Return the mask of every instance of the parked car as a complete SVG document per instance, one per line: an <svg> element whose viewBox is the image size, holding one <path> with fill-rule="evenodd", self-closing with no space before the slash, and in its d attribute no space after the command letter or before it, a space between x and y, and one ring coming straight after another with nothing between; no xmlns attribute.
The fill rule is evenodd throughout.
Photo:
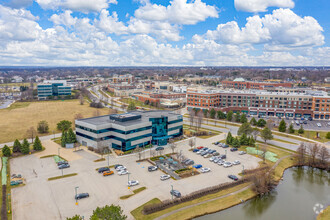
<svg viewBox="0 0 330 220"><path fill-rule="evenodd" d="M201 150L198 149L193 149L193 152L197 152Z"/></svg>
<svg viewBox="0 0 330 220"><path fill-rule="evenodd" d="M238 160L236 160L231 164L235 165L239 165L240 163L240 161Z"/></svg>
<svg viewBox="0 0 330 220"><path fill-rule="evenodd" d="M158 167L157 166L149 166L148 169L149 173L150 172L158 170Z"/></svg>
<svg viewBox="0 0 330 220"><path fill-rule="evenodd" d="M197 169L202 168L202 165L201 164L197 164L197 165L192 166Z"/></svg>
<svg viewBox="0 0 330 220"><path fill-rule="evenodd" d="M232 163L228 162L226 162L222 165L226 168L233 166L232 165Z"/></svg>
<svg viewBox="0 0 330 220"><path fill-rule="evenodd" d="M125 175L129 173L126 169L124 170L122 170L118 172L118 175Z"/></svg>
<svg viewBox="0 0 330 220"><path fill-rule="evenodd" d="M209 161L211 161L211 162L215 160L216 158L217 157L214 156L210 157Z"/></svg>
<svg viewBox="0 0 330 220"><path fill-rule="evenodd" d="M204 158L208 158L212 157L212 154L208 154L204 155Z"/></svg>
<svg viewBox="0 0 330 220"><path fill-rule="evenodd" d="M122 166L117 166L119 167L115 168L117 171L126 170L126 167Z"/></svg>
<svg viewBox="0 0 330 220"><path fill-rule="evenodd" d="M165 180L170 179L171 176L169 175L161 175L160 178L160 180L164 181Z"/></svg>
<svg viewBox="0 0 330 220"><path fill-rule="evenodd" d="M129 181L128 182L128 186L134 186L139 184L139 181L135 180L131 180Z"/></svg>
<svg viewBox="0 0 330 220"><path fill-rule="evenodd" d="M200 150L204 148L203 146L199 146L199 147L196 148Z"/></svg>
<svg viewBox="0 0 330 220"><path fill-rule="evenodd" d="M210 148L205 147L201 150L206 151Z"/></svg>
<svg viewBox="0 0 330 220"><path fill-rule="evenodd" d="M13 174L12 173L11 178L22 178L22 175L20 174Z"/></svg>
<svg viewBox="0 0 330 220"><path fill-rule="evenodd" d="M219 143L220 142L215 142L214 145L218 145Z"/></svg>
<svg viewBox="0 0 330 220"><path fill-rule="evenodd" d="M18 185L21 184L17 181L11 181L10 184L12 186Z"/></svg>
<svg viewBox="0 0 330 220"><path fill-rule="evenodd" d="M304 122L303 120L303 124L307 124L307 123L306 119Z"/></svg>
<svg viewBox="0 0 330 220"><path fill-rule="evenodd" d="M208 154L209 153L205 152L203 152L199 155L204 156Z"/></svg>
<svg viewBox="0 0 330 220"><path fill-rule="evenodd" d="M175 190L171 190L170 193L172 195L178 198L181 197L181 193L179 191Z"/></svg>
<svg viewBox="0 0 330 220"><path fill-rule="evenodd" d="M221 147L226 148L230 147L228 146L230 145L225 144Z"/></svg>
<svg viewBox="0 0 330 220"><path fill-rule="evenodd" d="M226 159L226 155L220 155L221 160L222 159Z"/></svg>
<svg viewBox="0 0 330 220"><path fill-rule="evenodd" d="M68 164L63 164L57 167L60 169L70 168L69 167L71 166Z"/></svg>
<svg viewBox="0 0 330 220"><path fill-rule="evenodd" d="M243 155L247 153L245 151L241 151L240 150L239 155Z"/></svg>
<svg viewBox="0 0 330 220"><path fill-rule="evenodd" d="M114 174L114 172L109 170L110 171L105 171L103 172L103 176L108 176Z"/></svg>
<svg viewBox="0 0 330 220"><path fill-rule="evenodd" d="M68 164L68 162L66 161L60 161L56 164L59 166L63 164Z"/></svg>
<svg viewBox="0 0 330 220"><path fill-rule="evenodd" d="M214 151L213 156L219 156L221 154L219 152L215 152Z"/></svg>
<svg viewBox="0 0 330 220"><path fill-rule="evenodd" d="M106 171L110 171L111 170L107 167L102 167L98 169L98 173L102 173Z"/></svg>
<svg viewBox="0 0 330 220"><path fill-rule="evenodd" d="M320 127L322 126L321 123L317 123L317 126Z"/></svg>
<svg viewBox="0 0 330 220"><path fill-rule="evenodd" d="M238 150L238 148L231 148L230 151L233 152Z"/></svg>
<svg viewBox="0 0 330 220"><path fill-rule="evenodd" d="M224 162L225 161L221 160L220 161L219 160L217 164L221 166L222 164L223 166Z"/></svg>
<svg viewBox="0 0 330 220"><path fill-rule="evenodd" d="M200 171L203 173L209 172L212 170L210 168L204 167L205 168L201 168Z"/></svg>
<svg viewBox="0 0 330 220"><path fill-rule="evenodd" d="M239 180L238 179L238 177L234 175L228 175L229 178L235 181Z"/></svg>
<svg viewBox="0 0 330 220"><path fill-rule="evenodd" d="M123 165L119 164L117 164L113 167L116 169L119 167L123 167Z"/></svg>
<svg viewBox="0 0 330 220"><path fill-rule="evenodd" d="M218 163L218 162L220 159L219 158L215 158L213 161L214 163Z"/></svg>
<svg viewBox="0 0 330 220"><path fill-rule="evenodd" d="M314 119L311 117L309 117L308 120L311 121Z"/></svg>
<svg viewBox="0 0 330 220"><path fill-rule="evenodd" d="M79 193L81 194L77 194L75 197L76 201L77 200L84 198L88 198L89 196L89 194L87 193Z"/></svg>
<svg viewBox="0 0 330 220"><path fill-rule="evenodd" d="M190 159L189 160L185 162L185 165L189 166L187 165L193 165L194 163L194 161Z"/></svg>

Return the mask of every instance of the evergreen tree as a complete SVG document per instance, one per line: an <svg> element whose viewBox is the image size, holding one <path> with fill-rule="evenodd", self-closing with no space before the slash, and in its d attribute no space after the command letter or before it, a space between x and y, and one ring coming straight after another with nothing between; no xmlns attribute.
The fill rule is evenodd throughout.
<svg viewBox="0 0 330 220"><path fill-rule="evenodd" d="M2 155L6 157L7 157L11 156L11 152L10 148L6 145L2 148Z"/></svg>
<svg viewBox="0 0 330 220"><path fill-rule="evenodd" d="M326 139L330 139L330 132L327 132L326 137Z"/></svg>
<svg viewBox="0 0 330 220"><path fill-rule="evenodd" d="M249 140L246 134L244 133L240 136L239 143L240 141L240 145L248 145L249 141Z"/></svg>
<svg viewBox="0 0 330 220"><path fill-rule="evenodd" d="M61 146L64 147L65 147L65 146L67 142L67 132L65 131L62 132L61 141Z"/></svg>
<svg viewBox="0 0 330 220"><path fill-rule="evenodd" d="M238 138L236 137L234 138L233 138L232 142L232 146L235 147L239 147L240 146L240 142Z"/></svg>
<svg viewBox="0 0 330 220"><path fill-rule="evenodd" d="M293 134L295 131L293 125L294 124L290 124L289 128L288 129L288 133Z"/></svg>
<svg viewBox="0 0 330 220"><path fill-rule="evenodd" d="M21 147L21 152L24 154L28 154L30 151L30 145L27 140L28 139L24 139L22 144Z"/></svg>
<svg viewBox="0 0 330 220"><path fill-rule="evenodd" d="M42 145L40 140L38 136L37 135L33 144L33 149L36 151L41 151L42 149Z"/></svg>
<svg viewBox="0 0 330 220"><path fill-rule="evenodd" d="M271 130L267 127L266 127L261 131L260 135L265 142L266 144L267 140L269 140L273 139L273 136Z"/></svg>
<svg viewBox="0 0 330 220"><path fill-rule="evenodd" d="M217 118L220 119L225 119L226 118L225 114L221 111L219 111L221 110L217 111Z"/></svg>
<svg viewBox="0 0 330 220"><path fill-rule="evenodd" d="M70 128L68 131L67 136L67 140L68 142L66 143L75 143L76 141L76 136L72 129Z"/></svg>
<svg viewBox="0 0 330 220"><path fill-rule="evenodd" d="M240 118L240 122L243 123L244 123L248 122L247 118L245 114L242 114Z"/></svg>
<svg viewBox="0 0 330 220"><path fill-rule="evenodd" d="M21 143L17 140L19 139L16 139L13 146L13 153L20 152L21 152Z"/></svg>
<svg viewBox="0 0 330 220"><path fill-rule="evenodd" d="M235 120L234 118L235 122L240 122L240 119L241 117L239 112L238 111L235 115Z"/></svg>
<svg viewBox="0 0 330 220"><path fill-rule="evenodd" d="M249 141L248 146L255 146L256 141L255 140L251 135L249 138Z"/></svg>
<svg viewBox="0 0 330 220"><path fill-rule="evenodd" d="M240 135L244 134L249 135L252 133L253 129L249 123L247 122L246 122L242 124L238 130L237 134Z"/></svg>
<svg viewBox="0 0 330 220"><path fill-rule="evenodd" d="M61 121L57 124L57 129L61 131L67 131L71 126L72 124L73 123L67 120L63 120Z"/></svg>
<svg viewBox="0 0 330 220"><path fill-rule="evenodd" d="M127 216L123 214L123 211L120 206L111 205L111 206L106 205L106 206L99 208L101 207L97 207L93 212L92 216L90 216L90 220L123 220L127 219Z"/></svg>
<svg viewBox="0 0 330 220"><path fill-rule="evenodd" d="M227 119L228 121L232 121L233 113L234 112L230 111L227 113Z"/></svg>
<svg viewBox="0 0 330 220"><path fill-rule="evenodd" d="M132 111L136 110L136 106L134 102L130 102L127 108L127 111Z"/></svg>
<svg viewBox="0 0 330 220"><path fill-rule="evenodd" d="M266 127L264 126L268 123L263 119L259 119L257 122L257 126L260 127Z"/></svg>
<svg viewBox="0 0 330 220"><path fill-rule="evenodd" d="M229 145L231 145L233 140L233 136L232 136L231 132L228 132L226 140L226 144Z"/></svg>
<svg viewBox="0 0 330 220"><path fill-rule="evenodd" d="M282 119L279 125L279 128L278 128L280 132L285 132L286 130L286 124L284 120L285 119Z"/></svg>
<svg viewBox="0 0 330 220"><path fill-rule="evenodd" d="M255 118L253 116L251 120L250 119L250 124L254 126L258 125L257 124L257 122Z"/></svg>
<svg viewBox="0 0 330 220"><path fill-rule="evenodd" d="M210 111L210 118L214 119L216 114L216 112L214 108L213 107Z"/></svg>
<svg viewBox="0 0 330 220"><path fill-rule="evenodd" d="M303 134L304 133L304 129L302 125L301 125L298 131L299 134Z"/></svg>

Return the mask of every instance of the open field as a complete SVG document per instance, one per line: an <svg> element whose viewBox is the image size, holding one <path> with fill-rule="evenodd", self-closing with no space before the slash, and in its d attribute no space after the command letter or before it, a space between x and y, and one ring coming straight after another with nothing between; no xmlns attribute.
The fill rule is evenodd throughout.
<svg viewBox="0 0 330 220"><path fill-rule="evenodd" d="M50 133L43 135L48 135L53 133L53 131L58 132L56 129L56 125L59 121L64 120L68 120L74 122L75 115L79 113L83 115L83 117L91 117L98 110L101 115L109 114L109 109L105 108L103 109L99 109L91 108L86 102L84 105L80 105L78 100L68 100L66 101L55 101L33 102L17 102L13 104L9 109L0 109L0 122L1 120L0 128L1 132L0 139L0 143L8 142L13 141L16 139L22 139L26 137L26 130L33 126L36 130L38 122L42 120L46 120L49 125L49 129Z"/></svg>
<svg viewBox="0 0 330 220"><path fill-rule="evenodd" d="M209 134L201 136L197 136L200 138L205 139L212 137L221 133L223 132L221 132L209 129L203 128L199 128L199 132L200 131L212 132L213 133L209 135ZM194 133L197 129L196 126L194 126L190 127L189 125L185 124L184 123L183 128L184 130L189 131L194 131Z"/></svg>

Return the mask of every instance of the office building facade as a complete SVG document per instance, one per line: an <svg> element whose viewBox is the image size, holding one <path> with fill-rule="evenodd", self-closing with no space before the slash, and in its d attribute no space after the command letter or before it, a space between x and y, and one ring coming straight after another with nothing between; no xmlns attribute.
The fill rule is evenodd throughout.
<svg viewBox="0 0 330 220"><path fill-rule="evenodd" d="M166 145L169 139L183 135L183 119L181 115L167 111L135 111L129 113L109 115L102 116L83 119L79 119L75 121L76 130L76 134L78 142L85 146L90 146L95 148L102 147L108 147L119 150L124 151L130 150L150 144L161 146Z"/></svg>
<svg viewBox="0 0 330 220"><path fill-rule="evenodd" d="M312 91L308 90L304 93L292 93L270 92L257 90L235 91L219 91L211 90L209 91L188 91L187 96L187 106L188 110L193 108L200 109L218 109L227 112L229 111L240 112L252 115L284 116L289 117L310 117L316 119L330 119L330 98L325 91Z"/></svg>
<svg viewBox="0 0 330 220"><path fill-rule="evenodd" d="M69 86L67 86L67 84L65 80L55 80L51 81L44 81L44 83L40 84L38 84L37 89L38 94L38 98L39 100L46 99L53 96L64 96L71 95L71 87Z"/></svg>

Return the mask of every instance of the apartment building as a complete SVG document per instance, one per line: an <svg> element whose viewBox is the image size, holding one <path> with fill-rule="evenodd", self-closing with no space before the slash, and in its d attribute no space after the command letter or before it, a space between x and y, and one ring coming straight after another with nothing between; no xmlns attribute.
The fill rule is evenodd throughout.
<svg viewBox="0 0 330 220"><path fill-rule="evenodd" d="M90 146L95 148L108 146L108 147L124 151L131 150L137 147L143 147L144 145L151 144L161 146L166 145L169 139L183 135L183 119L181 115L168 111L135 111L130 113L108 115L83 119L79 119L75 121L76 130L76 134L78 142L85 146Z"/></svg>
<svg viewBox="0 0 330 220"><path fill-rule="evenodd" d="M304 93L294 93L270 92L262 90L249 90L243 91L239 90L225 91L219 91L213 90L203 91L191 90L187 92L187 106L188 110L193 108L204 109L208 109L215 108L227 112L231 110L237 112L242 112L247 114L256 115L281 116L294 117L311 117L315 119L330 119L330 96L328 96L326 92L320 91L312 91L308 90Z"/></svg>
<svg viewBox="0 0 330 220"><path fill-rule="evenodd" d="M115 84L120 83L124 83L124 82L128 84L130 84L134 82L135 81L135 77L134 76L130 74L120 75L115 74L114 76L113 74L113 77L109 79L110 83L114 83Z"/></svg>
<svg viewBox="0 0 330 220"><path fill-rule="evenodd" d="M294 83L271 82L260 82L246 81L242 78L238 78L232 81L222 81L221 83L223 88L234 89L242 89L240 90L249 89L254 89L263 90L269 88L283 87L292 88Z"/></svg>

